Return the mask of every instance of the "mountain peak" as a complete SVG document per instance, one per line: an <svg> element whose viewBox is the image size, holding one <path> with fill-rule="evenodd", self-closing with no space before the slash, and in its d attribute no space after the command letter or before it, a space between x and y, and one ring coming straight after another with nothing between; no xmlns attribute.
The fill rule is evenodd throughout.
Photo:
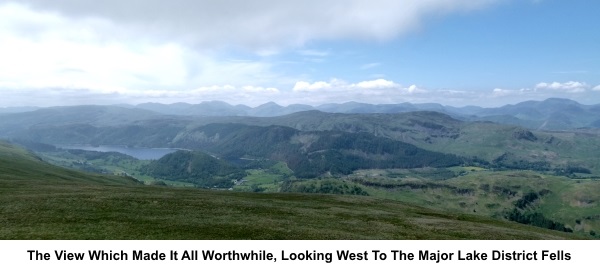
<svg viewBox="0 0 600 270"><path fill-rule="evenodd" d="M265 103L256 107L256 108L273 107L282 108L282 106L272 101Z"/></svg>

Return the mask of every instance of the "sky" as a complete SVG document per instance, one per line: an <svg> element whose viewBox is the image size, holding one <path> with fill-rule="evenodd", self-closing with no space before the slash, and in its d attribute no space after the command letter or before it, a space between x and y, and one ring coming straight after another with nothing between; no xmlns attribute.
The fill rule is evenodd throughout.
<svg viewBox="0 0 600 270"><path fill-rule="evenodd" d="M543 100L550 97L569 98L584 104L600 104L600 1L578 0L306 0L299 1L261 0L250 1L228 0L52 0L0 0L0 107L29 106L136 104L148 102L171 103L179 102L196 103L215 100L254 106L273 101L281 105L298 104L315 105L355 101L375 104L410 103L439 103L444 105L493 107L530 100Z"/></svg>

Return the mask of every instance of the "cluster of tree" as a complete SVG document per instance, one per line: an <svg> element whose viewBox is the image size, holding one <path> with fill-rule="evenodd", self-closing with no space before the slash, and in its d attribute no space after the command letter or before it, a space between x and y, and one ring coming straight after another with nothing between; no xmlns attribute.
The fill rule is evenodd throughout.
<svg viewBox="0 0 600 270"><path fill-rule="evenodd" d="M593 172L587 168L580 166L576 166L570 165L564 168L556 168L554 171L556 175L560 175L565 176L574 177L576 173L586 174L590 174Z"/></svg>
<svg viewBox="0 0 600 270"><path fill-rule="evenodd" d="M557 167L546 161L529 161L517 158L514 154L504 153L504 154L495 159L490 163L487 164L479 162L480 166L495 169L526 170L530 170L544 172L553 172L555 175L571 177L575 177L575 173L592 174L591 170L580 165L568 165L565 167ZM474 156L471 162L473 162L476 158Z"/></svg>
<svg viewBox="0 0 600 270"><path fill-rule="evenodd" d="M364 190L359 186L355 184L349 184L343 181L329 180L325 180L321 181L313 181L295 182L289 181L285 182L282 186L282 192L312 193L333 194L352 195L369 196L368 192Z"/></svg>
<svg viewBox="0 0 600 270"><path fill-rule="evenodd" d="M268 169L275 165L277 161L261 158L262 159L250 159L238 158L235 158L231 159L227 159L227 161L231 163L244 169Z"/></svg>
<svg viewBox="0 0 600 270"><path fill-rule="evenodd" d="M290 138L299 132L289 127L275 126L264 127L239 124L207 124L190 132L202 134L206 139L195 143L193 147L196 149L205 149L218 154L222 157L228 159L234 159L243 157L276 159L271 157L291 153L297 148L290 144Z"/></svg>
<svg viewBox="0 0 600 270"><path fill-rule="evenodd" d="M416 169L412 169L407 172L389 172L386 177L393 178L403 178L409 176L416 176L426 178L432 180L445 180L453 178L458 175L454 172L445 168L429 168L424 170Z"/></svg>
<svg viewBox="0 0 600 270"><path fill-rule="evenodd" d="M497 185L490 186L490 184L485 183L487 184L481 184L479 187L481 190L487 193L492 193L497 195L498 196L504 197L507 199L514 197L518 194L518 190L514 190L510 188L501 186L495 186Z"/></svg>
<svg viewBox="0 0 600 270"><path fill-rule="evenodd" d="M493 168L500 169L521 170L546 171L551 171L552 167L550 163L545 161L538 161L532 162L525 160L514 160L510 161L502 160L503 161L498 161L493 164Z"/></svg>
<svg viewBox="0 0 600 270"><path fill-rule="evenodd" d="M213 152L226 159L232 159L244 157L282 161L288 164L289 168L293 170L296 177L303 178L314 178L326 173L335 174L349 174L358 169L383 168L449 167L463 164L464 160L458 156L424 150L413 145L390 139L376 136L368 133L350 133L338 131L325 131L303 132L288 127L276 126L261 127L236 124L211 124L199 128L193 131L202 134L207 139L201 144L196 146ZM315 139L310 143L306 144L292 141L292 137L297 135L310 136Z"/></svg>
<svg viewBox="0 0 600 270"><path fill-rule="evenodd" d="M549 219L544 216L540 213L536 212L530 212L526 210L535 202L552 191L545 189L538 192L531 191L525 194L519 199L514 203L515 207L514 209L506 214L506 218L509 220L518 222L523 224L527 224L548 229L561 231L568 232L574 231L563 224Z"/></svg>
<svg viewBox="0 0 600 270"><path fill-rule="evenodd" d="M388 189L407 189L411 190L420 189L444 189L452 192L458 195L473 195L475 192L475 190L470 188L461 188L446 184L438 182L420 181L422 182L407 182L389 181L377 179L377 180L370 179L364 178L356 178L351 180L365 186L381 188Z"/></svg>
<svg viewBox="0 0 600 270"><path fill-rule="evenodd" d="M200 187L211 188L228 188L233 186L233 180L239 180L246 176L246 172L240 168L233 165L223 160L220 160L207 154L197 151L178 151L167 155L158 160L152 162L141 169L143 173L157 178L174 181L190 182L195 184Z"/></svg>
<svg viewBox="0 0 600 270"><path fill-rule="evenodd" d="M508 220L515 221L519 223L526 224L548 229L566 232L574 232L571 228L566 227L565 224L560 223L546 218L543 214L535 212L531 213L532 212L523 212L516 208L515 208L507 214L506 217Z"/></svg>
<svg viewBox="0 0 600 270"><path fill-rule="evenodd" d="M518 129L513 132L512 137L521 140L535 141L539 139L531 132L531 131L523 129Z"/></svg>
<svg viewBox="0 0 600 270"><path fill-rule="evenodd" d="M537 192L529 192L522 197L519 200L515 201L515 207L520 209L524 209L528 206L535 202L535 201L539 199L539 196Z"/></svg>

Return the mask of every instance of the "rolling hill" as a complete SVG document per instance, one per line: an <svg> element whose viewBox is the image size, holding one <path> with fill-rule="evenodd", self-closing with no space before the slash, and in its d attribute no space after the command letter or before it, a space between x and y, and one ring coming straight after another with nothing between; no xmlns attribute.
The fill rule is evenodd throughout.
<svg viewBox="0 0 600 270"><path fill-rule="evenodd" d="M212 188L230 188L234 185L234 181L240 180L246 175L245 171L223 160L218 159L202 152L196 151L187 151L182 150L169 154L153 162L141 169L142 172L153 177L173 181L179 181L193 183L199 187Z"/></svg>
<svg viewBox="0 0 600 270"><path fill-rule="evenodd" d="M220 101L206 101L198 104L178 103L171 104L145 103L137 105L93 106L83 106L40 108L30 107L0 108L0 123L4 122L11 123L10 118L4 117L10 113L18 121L28 125L33 124L31 120L41 119L48 120L52 124L61 123L60 119L68 119L70 123L107 124L117 124L152 118L156 118L158 114L167 117L179 116L194 117L230 117L234 116L265 117L285 116L294 113L315 110L330 113L355 114L394 114L410 112L429 111L442 113L464 121L489 121L502 124L517 125L528 129L541 130L570 130L582 128L600 128L600 104L594 105L584 105L570 99L550 98L542 101L529 101L492 108L486 108L475 106L455 107L432 103L414 104L410 103L390 104L370 104L354 102L325 104L317 106L298 104L283 106L270 102L254 107L243 105L233 105ZM148 117L150 112L156 115ZM61 124L69 124L63 120ZM36 123L44 123L43 120Z"/></svg>
<svg viewBox="0 0 600 270"><path fill-rule="evenodd" d="M486 108L475 106L455 107L432 103L414 104L410 103L390 104L370 104L355 102L350 102L339 104L332 103L315 106L297 104L283 106L270 102L253 108L242 105L233 106L226 103L217 101L205 102L198 104L177 103L168 105L146 103L135 107L146 109L165 114L194 116L248 116L269 117L287 115L293 113L314 110L331 113L356 114L369 114L378 113L391 114L422 111L432 111L450 115L458 119L469 121L490 121L502 124L518 125L529 129L550 130L567 130L581 128L598 128L600 121L600 105L584 105L571 100L558 98L551 98L541 101L529 101L493 108Z"/></svg>
<svg viewBox="0 0 600 270"><path fill-rule="evenodd" d="M600 174L600 160L594 149L600 148L600 131L596 129L582 129L566 131L553 131L531 130L515 125L498 124L488 121L463 121L438 112L374 113L347 114L306 111L275 117L217 116L168 116L135 109L93 107L56 108L59 113L45 113L41 111L10 115L15 118L0 119L0 137L21 139L55 145L67 144L122 145L142 147L169 147L195 149L218 153L225 151L222 139L218 144L209 145L199 130L207 130L209 124L241 124L259 127L279 126L292 128L300 132L339 132L358 139L357 134L366 133L373 136L370 140L384 138L413 145L422 149L484 161L498 167L518 169L535 169L549 171L568 171L572 167L580 167L595 174ZM250 148L260 145L261 141L243 143ZM335 158L340 154L329 151L330 157ZM252 128L247 128L236 132L244 133ZM539 103L532 101L529 107ZM270 144L266 149L271 149L275 146ZM239 140L246 135L240 134ZM556 100L561 105L563 100ZM69 120L72 115L78 116ZM343 153L347 157L348 150Z"/></svg>
<svg viewBox="0 0 600 270"><path fill-rule="evenodd" d="M268 159L286 162L289 167L297 177L304 178L316 177L324 173L337 175L342 174L348 174L357 169L380 168L446 167L462 164L465 160L450 154L443 154L425 150L406 143L372 135L368 133L352 133L337 131L312 131L302 132L289 127L277 126L249 126L241 124L210 124L186 131L185 136L178 136L174 141L175 146L184 148L203 149L226 159L233 160L242 158L249 159Z"/></svg>
<svg viewBox="0 0 600 270"><path fill-rule="evenodd" d="M0 239L573 239L579 236L489 218L450 212L442 212L400 202L359 196L346 196L295 194L260 194L146 186L140 185L131 178L83 173L49 165L23 149L0 141Z"/></svg>
<svg viewBox="0 0 600 270"><path fill-rule="evenodd" d="M541 123L553 129L588 125L588 121L596 121L597 106L582 105L568 100L552 99L489 109L474 107L462 108L477 116L460 114L462 109L426 104L431 111L410 111L420 106L408 104L389 106L354 103L340 107L330 104L319 109L354 113L330 113L297 104L284 107L271 103L254 108L217 102L202 104L146 104L137 107L99 106L58 107L0 114L0 136L40 151L57 152L53 157L57 163L99 172L120 172L153 179L193 183L198 187L254 191L291 192L287 194L258 194L147 186L130 177L92 174L49 165L33 153L6 143L0 143L0 189L3 204L1 238L163 238L259 239L288 238L283 228L294 222L293 232L301 239L487 238L490 231L503 230L496 238L535 238L578 237L518 226L501 220L507 219L561 229L574 229L579 237L598 232L596 181L600 172L600 130L589 128L555 131L538 129ZM140 162L114 154L62 153L54 146L62 144L114 145L182 148L204 151L181 151L152 162ZM364 220L373 220L386 229L379 232L360 230L353 232L349 226L338 224L339 219L368 227ZM165 224L171 222L188 229L174 233L165 232ZM415 232L423 219L435 224L423 233ZM363 196L332 196L297 194L293 192L350 194ZM80 162L89 156L97 156L97 164ZM480 229L465 233L465 221ZM249 180L248 186L233 185L233 180ZM536 231L533 237L512 230ZM220 221L205 221L207 216L221 216ZM220 116L219 110L231 110L231 116ZM389 219L369 212L397 216ZM439 224L455 224L440 231ZM247 222L261 227L244 227ZM327 224L335 224L340 228L330 229ZM268 229L265 222L278 225ZM142 220L146 225L132 224ZM137 230L149 232L146 237ZM499 124L485 119L512 124ZM425 204L437 209L422 208ZM311 222L303 221L309 214ZM122 164L129 167L117 170Z"/></svg>

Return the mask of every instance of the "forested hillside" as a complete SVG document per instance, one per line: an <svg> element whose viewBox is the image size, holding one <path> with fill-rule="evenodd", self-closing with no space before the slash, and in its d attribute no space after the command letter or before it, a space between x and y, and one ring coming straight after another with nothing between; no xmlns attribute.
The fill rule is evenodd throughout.
<svg viewBox="0 0 600 270"><path fill-rule="evenodd" d="M179 147L183 147L204 149L230 160L243 158L250 159L270 159L286 162L297 177L306 178L315 177L324 173L335 174L348 174L357 169L378 168L448 167L461 164L464 160L454 155L438 153L421 149L412 145L386 138L378 137L368 133L351 133L336 131L320 131L302 132L288 127L274 126L261 127L238 124L211 124L187 131L188 137L181 137L174 144Z"/></svg>
<svg viewBox="0 0 600 270"><path fill-rule="evenodd" d="M222 160L220 160L202 152L194 151L178 151L167 155L141 168L141 172L156 178L174 181L191 182L199 187L212 188L229 188L233 186L235 181L240 180L246 175L245 171Z"/></svg>
<svg viewBox="0 0 600 270"><path fill-rule="evenodd" d="M0 239L200 239L466 239L578 239L578 236L482 217L457 213L442 212L410 204L361 196L338 196L307 194L263 194L166 187L145 186L128 177L90 174L49 165L22 148L0 141L0 205ZM376 225L379 230L371 230Z"/></svg>

